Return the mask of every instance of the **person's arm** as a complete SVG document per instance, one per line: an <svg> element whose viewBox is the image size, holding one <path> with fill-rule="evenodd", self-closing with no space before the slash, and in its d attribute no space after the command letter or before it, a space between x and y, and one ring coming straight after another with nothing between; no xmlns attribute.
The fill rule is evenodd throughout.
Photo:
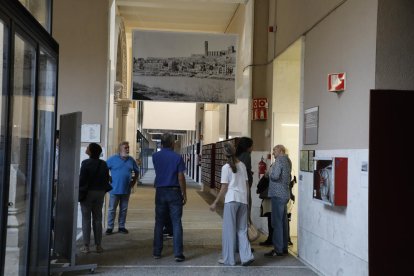
<svg viewBox="0 0 414 276"><path fill-rule="evenodd" d="M82 191L86 191L88 187L88 182L87 184L88 177L88 173L86 167L85 162L83 161L81 166L79 178L79 190Z"/></svg>
<svg viewBox="0 0 414 276"><path fill-rule="evenodd" d="M274 181L277 181L281 176L282 169L282 165L281 162L276 159L272 167L270 175L270 179Z"/></svg>
<svg viewBox="0 0 414 276"><path fill-rule="evenodd" d="M222 198L227 193L228 189L228 183L221 183L221 188L218 195L217 196L213 203L209 207L211 211L215 211L217 206L217 204L220 198ZM246 182L248 186L248 182L246 180Z"/></svg>
<svg viewBox="0 0 414 276"><path fill-rule="evenodd" d="M135 160L131 157L130 158L130 159L133 165L134 176L133 177L131 180L130 184L131 188L136 184L138 177L138 175L139 171Z"/></svg>
<svg viewBox="0 0 414 276"><path fill-rule="evenodd" d="M185 205L187 201L186 190L186 182L185 177L183 172L179 172L178 175L178 179L182 194L183 198L183 205Z"/></svg>

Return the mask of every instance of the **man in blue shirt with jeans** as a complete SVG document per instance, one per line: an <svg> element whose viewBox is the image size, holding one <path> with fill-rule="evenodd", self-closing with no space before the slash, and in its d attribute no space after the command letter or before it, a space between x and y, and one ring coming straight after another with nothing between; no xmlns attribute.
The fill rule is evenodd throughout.
<svg viewBox="0 0 414 276"><path fill-rule="evenodd" d="M137 181L139 169L134 159L129 156L129 143L126 141L120 143L119 148L119 153L112 156L106 161L111 174L111 180L113 189L110 192L110 196L108 212L108 224L106 234L109 235L113 233L115 215L118 204L119 204L118 229L119 232L125 234L129 232L125 227L126 218L129 200L131 189ZM132 176L132 171L135 174Z"/></svg>
<svg viewBox="0 0 414 276"><path fill-rule="evenodd" d="M155 259L161 258L161 254L163 247L163 228L169 215L173 228L173 243L175 262L181 262L185 260L183 253L183 237L182 220L181 222L183 207L187 201L186 192L186 184L184 172L186 170L184 162L180 155L174 152L174 147L175 139L173 135L169 133L164 133L161 138L162 150L153 154L153 162L156 175L155 182L156 193L155 200L156 205L155 210L156 215L154 232L153 255Z"/></svg>

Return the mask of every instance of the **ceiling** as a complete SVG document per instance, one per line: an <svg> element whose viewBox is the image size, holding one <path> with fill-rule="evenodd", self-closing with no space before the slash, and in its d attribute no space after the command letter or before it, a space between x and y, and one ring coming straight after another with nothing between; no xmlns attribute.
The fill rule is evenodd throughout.
<svg viewBox="0 0 414 276"><path fill-rule="evenodd" d="M116 0L119 15L123 17L125 26L127 32L134 28L147 29L186 31L199 31L219 33L224 33L232 19L240 4L246 4L249 0Z"/></svg>

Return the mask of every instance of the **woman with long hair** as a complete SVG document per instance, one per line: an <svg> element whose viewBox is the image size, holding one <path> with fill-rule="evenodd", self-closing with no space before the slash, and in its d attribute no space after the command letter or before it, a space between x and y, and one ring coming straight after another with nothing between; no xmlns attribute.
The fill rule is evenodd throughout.
<svg viewBox="0 0 414 276"><path fill-rule="evenodd" d="M222 240L222 259L219 260L219 263L227 265L236 265L235 259L236 245L239 252L242 265L247 266L251 264L254 260L247 234L248 226L247 227L248 213L248 199L250 191L248 183L248 178L245 165L236 158L235 153L235 149L231 143L224 143L223 152L227 159L227 163L222 167L221 176L221 189L215 200L210 206L210 211L215 211L219 200L223 196L225 196L223 215Z"/></svg>
<svg viewBox="0 0 414 276"><path fill-rule="evenodd" d="M241 137L237 143L236 154L237 159L241 161L245 165L247 173L249 188L248 209L248 222L251 223L251 204L252 206L251 192L250 190L252 186L253 180L253 175L251 163L251 153L253 146L253 141L251 138L247 137Z"/></svg>

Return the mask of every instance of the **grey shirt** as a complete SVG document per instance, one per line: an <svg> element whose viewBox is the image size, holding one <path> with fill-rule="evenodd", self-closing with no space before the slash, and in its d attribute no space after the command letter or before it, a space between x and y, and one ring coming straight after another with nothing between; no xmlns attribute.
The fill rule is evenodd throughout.
<svg viewBox="0 0 414 276"><path fill-rule="evenodd" d="M289 184L291 177L291 170L292 166L291 161L287 155L283 155L276 158L274 163L271 168L268 194L269 197L278 197L284 199L289 200L290 196Z"/></svg>

